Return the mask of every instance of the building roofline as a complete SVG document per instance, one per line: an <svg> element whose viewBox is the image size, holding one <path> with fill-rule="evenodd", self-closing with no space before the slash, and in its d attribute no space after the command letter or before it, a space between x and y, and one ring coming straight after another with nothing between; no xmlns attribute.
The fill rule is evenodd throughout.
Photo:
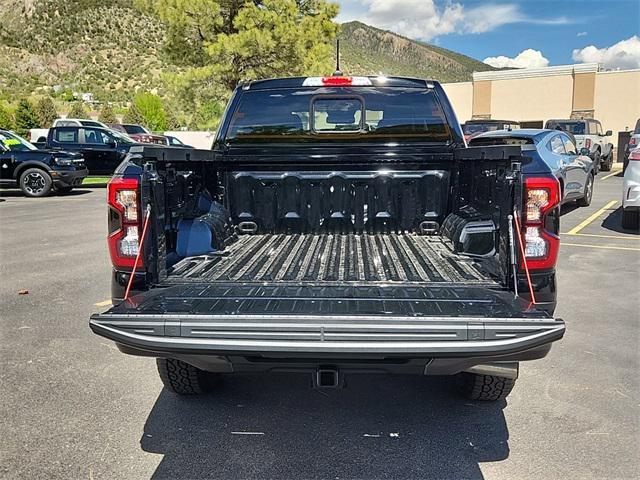
<svg viewBox="0 0 640 480"><path fill-rule="evenodd" d="M494 80L502 80L524 78L541 77L572 74L579 73L594 73L600 71L600 64L596 63L587 63L583 64L578 64L555 66L539 68L531 68L507 70L483 72L473 72L473 81Z"/></svg>

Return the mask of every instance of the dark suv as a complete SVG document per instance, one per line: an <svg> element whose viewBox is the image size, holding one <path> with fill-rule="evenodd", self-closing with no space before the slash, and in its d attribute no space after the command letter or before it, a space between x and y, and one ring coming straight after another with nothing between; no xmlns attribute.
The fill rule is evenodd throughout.
<svg viewBox="0 0 640 480"><path fill-rule="evenodd" d="M0 129L0 181L2 185L18 186L29 197L42 197L47 195L53 190L63 193L69 192L76 186L81 185L88 172L82 155L63 151L42 150L38 149L26 140L12 132Z"/></svg>

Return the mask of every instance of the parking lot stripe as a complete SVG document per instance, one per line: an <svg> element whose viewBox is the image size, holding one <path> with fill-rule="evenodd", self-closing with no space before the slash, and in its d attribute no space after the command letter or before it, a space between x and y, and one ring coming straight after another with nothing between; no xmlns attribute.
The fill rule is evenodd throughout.
<svg viewBox="0 0 640 480"><path fill-rule="evenodd" d="M601 178L603 179L600 180L605 180L611 177L616 176L621 172L618 170L613 172L612 172L607 175Z"/></svg>
<svg viewBox="0 0 640 480"><path fill-rule="evenodd" d="M579 233L575 234L567 233L561 233L561 235L567 235L585 237L589 237L602 238L622 240L627 240L640 241L640 237L636 236L629 236L611 235L591 234Z"/></svg>
<svg viewBox="0 0 640 480"><path fill-rule="evenodd" d="M110 300L104 300L106 301L99 302L94 304L94 306L103 307L108 306L112 304L112 301Z"/></svg>
<svg viewBox="0 0 640 480"><path fill-rule="evenodd" d="M614 205L619 201L613 200L597 211L575 227L568 232L566 232L570 235L577 234L584 228L594 221L603 214L603 213Z"/></svg>
<svg viewBox="0 0 640 480"><path fill-rule="evenodd" d="M610 250L617 250L636 251L640 251L640 248L622 247L617 246L595 245L579 244L563 242L560 245L565 246L581 247L590 248Z"/></svg>

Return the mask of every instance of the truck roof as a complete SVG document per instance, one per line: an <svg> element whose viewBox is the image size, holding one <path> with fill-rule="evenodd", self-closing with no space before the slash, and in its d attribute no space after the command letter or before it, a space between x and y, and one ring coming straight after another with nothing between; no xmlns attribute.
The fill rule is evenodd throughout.
<svg viewBox="0 0 640 480"><path fill-rule="evenodd" d="M327 86L354 86L397 87L431 88L439 82L411 77L381 76L333 76L317 77L286 77L249 81L241 83L240 86L243 90L260 90L280 88L293 88Z"/></svg>

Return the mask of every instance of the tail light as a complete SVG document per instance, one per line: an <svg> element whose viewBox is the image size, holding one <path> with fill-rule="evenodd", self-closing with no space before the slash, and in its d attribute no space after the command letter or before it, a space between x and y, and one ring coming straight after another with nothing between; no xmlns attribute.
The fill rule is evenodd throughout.
<svg viewBox="0 0 640 480"><path fill-rule="evenodd" d="M547 215L560 204L560 187L558 181L551 177L534 177L525 179L525 201L523 219L523 227L526 264L530 270L539 270L553 268L556 263L559 250L560 239L555 233L547 229Z"/></svg>
<svg viewBox="0 0 640 480"><path fill-rule="evenodd" d="M304 80L303 86L371 86L372 84L371 80L367 77L338 76L331 76L329 77L309 77Z"/></svg>
<svg viewBox="0 0 640 480"><path fill-rule="evenodd" d="M139 235L140 230L139 183L138 179L132 178L113 177L108 185L109 225L108 243L112 264L116 267L133 268L138 251Z"/></svg>
<svg viewBox="0 0 640 480"><path fill-rule="evenodd" d="M584 147L590 149L591 147L591 139L587 138L584 143Z"/></svg>
<svg viewBox="0 0 640 480"><path fill-rule="evenodd" d="M633 146L637 145L638 141L638 139L634 136L632 136L629 141L629 146Z"/></svg>
<svg viewBox="0 0 640 480"><path fill-rule="evenodd" d="M640 149L635 149L631 151L629 155L629 161L640 161Z"/></svg>

